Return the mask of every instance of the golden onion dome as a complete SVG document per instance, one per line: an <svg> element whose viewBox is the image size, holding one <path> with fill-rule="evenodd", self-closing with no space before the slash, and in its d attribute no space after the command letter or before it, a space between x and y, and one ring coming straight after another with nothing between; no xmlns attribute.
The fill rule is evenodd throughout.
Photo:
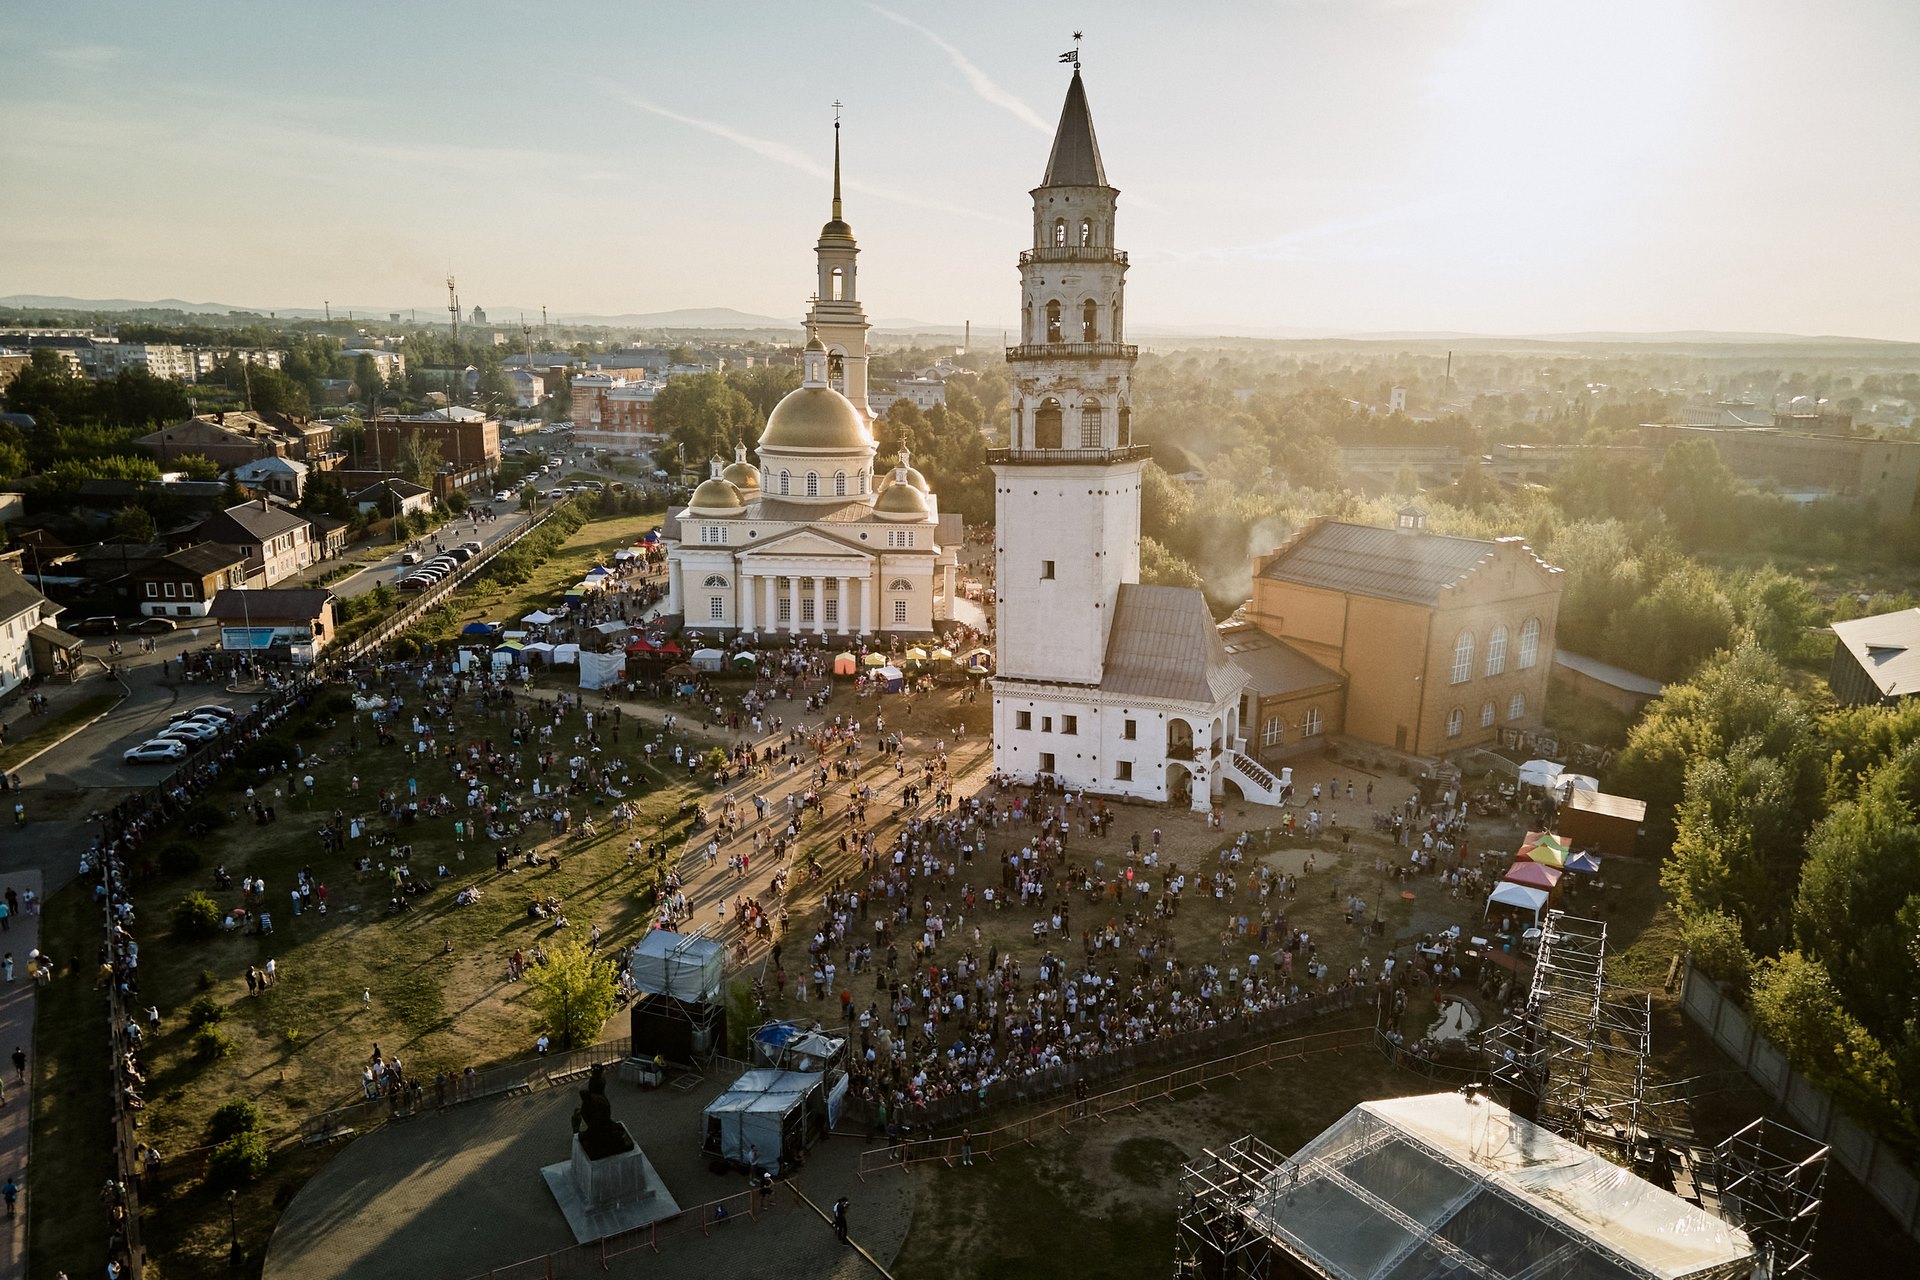
<svg viewBox="0 0 1920 1280"><path fill-rule="evenodd" d="M804 385L786 395L772 411L759 442L759 449L833 450L849 452L864 451L871 447L865 422L857 408L845 396L829 387Z"/></svg>
<svg viewBox="0 0 1920 1280"><path fill-rule="evenodd" d="M931 509L926 494L909 482L895 481L879 495L874 504L875 512L882 515L901 518L923 518L930 514Z"/></svg>
<svg viewBox="0 0 1920 1280"><path fill-rule="evenodd" d="M720 474L721 479L731 484L743 494L757 493L761 486L760 472L755 466L744 461L737 461L725 467Z"/></svg>
<svg viewBox="0 0 1920 1280"><path fill-rule="evenodd" d="M715 477L701 483L694 491L689 501L689 509L697 514L708 514L715 515L742 512L745 507L745 502L739 490L725 479Z"/></svg>

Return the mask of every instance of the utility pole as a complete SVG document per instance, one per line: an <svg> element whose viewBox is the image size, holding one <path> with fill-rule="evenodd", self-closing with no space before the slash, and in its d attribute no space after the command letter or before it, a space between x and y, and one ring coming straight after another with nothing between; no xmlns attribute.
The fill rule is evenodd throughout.
<svg viewBox="0 0 1920 1280"><path fill-rule="evenodd" d="M330 301L323 301L323 307L325 314L325 322L330 324L331 320L330 309Z"/></svg>

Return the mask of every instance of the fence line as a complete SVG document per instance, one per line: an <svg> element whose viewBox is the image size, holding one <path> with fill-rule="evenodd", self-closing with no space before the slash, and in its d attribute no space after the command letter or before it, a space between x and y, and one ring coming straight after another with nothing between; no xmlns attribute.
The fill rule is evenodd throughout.
<svg viewBox="0 0 1920 1280"><path fill-rule="evenodd" d="M1721 989L1719 985L1687 964L1681 1001L1687 1016L1709 1033L1717 1045L1743 1069L1745 1074L1813 1138L1827 1144L1834 1159L1856 1179L1910 1236L1920 1240L1920 1180L1906 1165L1901 1155L1841 1109L1830 1094L1793 1069L1783 1051L1758 1032L1749 1018Z"/></svg>
<svg viewBox="0 0 1920 1280"><path fill-rule="evenodd" d="M958 1135L902 1142L862 1152L856 1171L863 1181L869 1175L934 1159L947 1164L976 1155L990 1158L996 1150L1012 1146L1032 1146L1036 1138L1056 1129L1066 1132L1075 1120L1102 1119L1112 1112L1137 1110L1143 1103L1171 1098L1178 1093L1255 1069L1271 1069L1276 1063L1320 1053L1339 1053L1368 1047L1373 1040L1371 1028L1348 1028L1267 1042L1232 1055L1193 1065L1081 1100L1073 1100L1013 1123L971 1134L969 1152Z"/></svg>
<svg viewBox="0 0 1920 1280"><path fill-rule="evenodd" d="M769 1192L748 1190L688 1208L652 1224L563 1249L519 1260L477 1274L469 1280L563 1280L605 1273L612 1259L644 1250L659 1254L662 1244L698 1232L702 1238L744 1223L751 1225L779 1210L779 1193L785 1191L797 1207L804 1207L797 1189L779 1181Z"/></svg>

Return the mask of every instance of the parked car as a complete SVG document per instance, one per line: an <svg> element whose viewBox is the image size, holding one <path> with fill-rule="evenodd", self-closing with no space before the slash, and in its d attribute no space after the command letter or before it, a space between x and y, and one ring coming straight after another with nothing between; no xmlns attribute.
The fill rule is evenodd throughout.
<svg viewBox="0 0 1920 1280"><path fill-rule="evenodd" d="M153 740L134 747L123 753L123 760L128 764L169 763L182 759L187 753L187 748L180 742L169 740Z"/></svg>
<svg viewBox="0 0 1920 1280"><path fill-rule="evenodd" d="M172 619L156 616L151 616L134 623L128 628L131 632L147 634L160 634L169 633L177 629L178 624Z"/></svg>
<svg viewBox="0 0 1920 1280"><path fill-rule="evenodd" d="M218 731L201 723L189 720L175 723L170 725L156 736L155 740L177 739L189 743L198 744L210 741L218 736Z"/></svg>
<svg viewBox="0 0 1920 1280"><path fill-rule="evenodd" d="M404 566L418 565L421 561L420 553L409 551L400 556L400 564Z"/></svg>
<svg viewBox="0 0 1920 1280"><path fill-rule="evenodd" d="M120 629L120 624L117 618L109 616L96 616L85 618L65 628L70 634L83 636L90 635L115 635Z"/></svg>
<svg viewBox="0 0 1920 1280"><path fill-rule="evenodd" d="M470 540L460 545L474 554L480 554L484 549L484 544L477 540Z"/></svg>
<svg viewBox="0 0 1920 1280"><path fill-rule="evenodd" d="M237 709L220 704L202 704L191 709L190 714L194 716L211 716L220 718L230 723L239 720L245 714Z"/></svg>
<svg viewBox="0 0 1920 1280"><path fill-rule="evenodd" d="M497 503L507 503L512 501L514 497L513 493L507 490L503 490L494 494L493 501Z"/></svg>
<svg viewBox="0 0 1920 1280"><path fill-rule="evenodd" d="M455 548L446 554L452 558L459 564L465 564L475 553L463 546Z"/></svg>

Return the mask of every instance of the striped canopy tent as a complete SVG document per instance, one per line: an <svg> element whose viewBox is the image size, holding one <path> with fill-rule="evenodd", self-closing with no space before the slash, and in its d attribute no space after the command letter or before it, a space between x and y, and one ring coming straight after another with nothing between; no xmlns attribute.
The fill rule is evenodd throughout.
<svg viewBox="0 0 1920 1280"><path fill-rule="evenodd" d="M1571 854L1554 845L1545 842L1523 847L1518 854L1519 860L1529 861L1553 868L1564 868Z"/></svg>
<svg viewBox="0 0 1920 1280"><path fill-rule="evenodd" d="M852 652L844 652L835 656L833 660L833 674L837 676L850 676L857 673L859 662L858 658Z"/></svg>
<svg viewBox="0 0 1920 1280"><path fill-rule="evenodd" d="M1564 873L1560 870L1531 860L1519 860L1514 863L1504 877L1505 881L1533 888L1550 891L1555 890Z"/></svg>
<svg viewBox="0 0 1920 1280"><path fill-rule="evenodd" d="M862 661L864 665L870 668L888 665L886 655L876 652L867 654Z"/></svg>

